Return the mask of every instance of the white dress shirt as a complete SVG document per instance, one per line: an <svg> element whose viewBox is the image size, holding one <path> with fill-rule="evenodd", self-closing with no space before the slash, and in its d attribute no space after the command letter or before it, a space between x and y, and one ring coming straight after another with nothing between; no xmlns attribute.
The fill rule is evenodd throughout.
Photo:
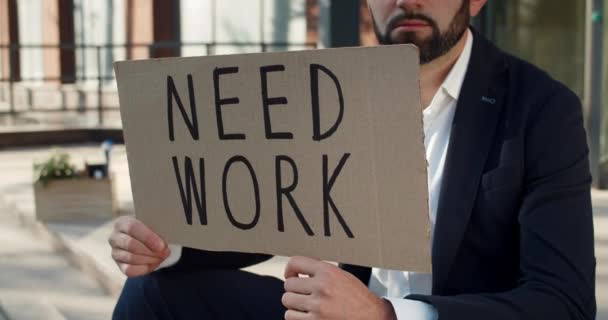
<svg viewBox="0 0 608 320"><path fill-rule="evenodd" d="M425 137L424 141L428 166L429 215L431 230L431 243L432 243L444 166L447 153L452 123L456 107L472 51L473 36L469 29L464 50L439 89L434 96L430 105L423 110L423 120ZM421 302L402 298L410 294L421 294L430 295L432 286L432 275L428 273L423 273L373 268L371 278L368 286L371 291L391 302L395 310L398 320L434 320L438 318L436 310L431 305ZM178 262L181 256L181 246L170 245L171 253L159 268L171 266Z"/></svg>
<svg viewBox="0 0 608 320"><path fill-rule="evenodd" d="M424 141L428 166L429 215L431 230L431 243L432 243L445 161L447 153L454 114L472 51L473 37L472 33L468 30L466 43L462 53L450 72L434 96L430 105L423 110L423 120L425 137ZM371 278L368 285L371 291L380 296L384 297L392 303L399 320L411 319L418 320L433 320L438 318L437 312L432 306L422 302L404 299L408 294L419 294L430 295L432 287L432 275L428 273L423 273L373 268Z"/></svg>

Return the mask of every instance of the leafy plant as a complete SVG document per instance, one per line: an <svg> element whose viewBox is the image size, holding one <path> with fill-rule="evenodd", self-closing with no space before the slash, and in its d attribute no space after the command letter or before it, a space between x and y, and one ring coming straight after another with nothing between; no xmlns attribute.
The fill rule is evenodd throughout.
<svg viewBox="0 0 608 320"><path fill-rule="evenodd" d="M45 185L51 180L58 179L67 179L76 177L78 174L74 165L70 163L70 155L57 149L50 158L43 162L34 164L34 173L36 182L39 182Z"/></svg>

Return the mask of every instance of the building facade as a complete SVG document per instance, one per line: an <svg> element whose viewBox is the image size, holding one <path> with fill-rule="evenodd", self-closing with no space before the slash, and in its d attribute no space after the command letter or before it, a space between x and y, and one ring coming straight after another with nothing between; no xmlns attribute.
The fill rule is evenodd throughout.
<svg viewBox="0 0 608 320"><path fill-rule="evenodd" d="M40 123L52 119L52 124L76 126L107 125L120 126L116 87L113 71L113 61L133 59L239 53L312 48L316 42L308 40L309 34L308 25L316 25L309 20L312 1L302 0L233 0L227 1L207 0L0 0L0 125L9 115L17 119L17 123ZM104 121L106 113L111 113L110 120Z"/></svg>
<svg viewBox="0 0 608 320"><path fill-rule="evenodd" d="M608 49L607 45L608 27L603 21L608 12L603 0L581 0L577 1L557 0L493 0L488 2L486 7L475 23L478 29L501 48L538 66L566 85L576 93L582 101L590 149L591 169L595 186L608 187L608 100L606 94L608 86L608 76L607 59L603 58Z"/></svg>
<svg viewBox="0 0 608 320"><path fill-rule="evenodd" d="M32 109L43 102L56 101L58 105L71 101L77 104L87 100L85 92L89 86L98 86L101 79L108 95L115 94L112 63L118 60L173 56L187 56L301 49L339 44L354 45L376 45L372 24L364 1L296 0L102 0L0 0L0 113ZM602 0L490 0L481 15L472 22L476 28L503 49L537 65L572 89L583 100L594 176L598 185L608 181L600 178L608 167L608 60L603 57L608 48L608 27L603 23L608 11ZM36 98L39 92L63 92L62 99ZM8 105L7 82L13 84L14 100ZM80 91L79 99L66 98L65 90ZM117 101L110 96L105 101Z"/></svg>
<svg viewBox="0 0 608 320"><path fill-rule="evenodd" d="M232 0L228 1L206 0L181 0L177 1L157 0L0 0L0 45L20 45L19 50L14 50L11 58L7 47L0 50L0 71L4 79L8 76L10 59L15 80L39 82L43 80L25 80L45 78L47 82L56 77L63 83L72 83L85 79L97 77L98 54L102 54L101 71L104 78L111 77L113 61L128 59L143 59L153 57L184 56L295 49L305 48L307 41L306 0L285 1L279 0ZM97 52L98 45L102 47L101 52ZM60 43L65 47L56 48Z"/></svg>

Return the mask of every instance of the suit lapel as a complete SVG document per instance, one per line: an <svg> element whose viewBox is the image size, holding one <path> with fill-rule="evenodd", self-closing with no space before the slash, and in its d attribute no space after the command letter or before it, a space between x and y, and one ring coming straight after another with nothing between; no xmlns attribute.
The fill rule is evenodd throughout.
<svg viewBox="0 0 608 320"><path fill-rule="evenodd" d="M462 240L472 211L482 172L494 135L504 102L504 81L498 81L498 76L506 69L506 62L501 53L479 34L474 31L474 42L469 65L461 91L454 117L440 194L432 253L433 265L433 293L440 293L447 280L449 271Z"/></svg>

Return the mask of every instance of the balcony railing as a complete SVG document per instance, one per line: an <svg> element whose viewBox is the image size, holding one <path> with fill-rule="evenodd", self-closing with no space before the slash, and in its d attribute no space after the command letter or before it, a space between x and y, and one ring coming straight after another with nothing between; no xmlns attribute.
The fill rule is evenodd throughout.
<svg viewBox="0 0 608 320"><path fill-rule="evenodd" d="M81 44L32 45L28 44L14 45L0 45L0 56L8 56L8 62L2 66L4 76L0 75L0 90L4 91L0 99L7 107L0 108L0 116L16 117L29 112L44 112L61 113L77 111L84 113L96 112L98 126L104 126L104 112L115 112L119 110L118 105L110 106L104 100L104 91L109 84L113 85L115 79L113 71L109 69L113 60L107 55L121 49L128 53L134 49L147 50L147 57L158 57L159 51L163 56L190 48L198 48L200 55L215 55L221 48L231 48L236 51L257 52L282 51L296 49L312 49L317 47L315 43L242 42L157 42L154 43L106 44L101 45ZM74 109L68 109L64 106L56 108L39 108L34 104L29 105L26 109L16 107L15 96L16 85L29 83L28 82L89 84L94 87L96 100L93 108L87 104L78 106ZM61 52L70 52L80 57L75 59L73 75L29 77L19 76L14 68L18 54L27 50L53 50ZM88 63L84 59L91 60L90 56L94 56L94 64ZM92 65L96 66L90 71ZM44 74L44 69L39 71ZM58 58L57 64L61 63ZM125 53L126 58L130 56ZM40 68L44 68L41 63Z"/></svg>

